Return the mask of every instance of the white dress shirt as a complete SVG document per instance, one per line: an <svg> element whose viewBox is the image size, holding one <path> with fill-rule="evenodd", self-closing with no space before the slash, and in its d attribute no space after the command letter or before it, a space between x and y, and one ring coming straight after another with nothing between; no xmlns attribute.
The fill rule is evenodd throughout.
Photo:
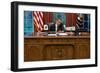
<svg viewBox="0 0 100 73"><path fill-rule="evenodd" d="M55 24L55 27L57 33L57 24Z"/></svg>

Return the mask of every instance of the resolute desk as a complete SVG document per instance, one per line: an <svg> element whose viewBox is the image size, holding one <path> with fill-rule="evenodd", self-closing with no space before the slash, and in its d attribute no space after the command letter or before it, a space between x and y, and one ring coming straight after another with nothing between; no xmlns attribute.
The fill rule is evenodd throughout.
<svg viewBox="0 0 100 73"><path fill-rule="evenodd" d="M56 60L65 60L74 59L72 60L77 59L86 59L90 58L90 36L33 36L29 37L24 37L24 61L26 62L31 61L29 62L34 61L41 61Z"/></svg>

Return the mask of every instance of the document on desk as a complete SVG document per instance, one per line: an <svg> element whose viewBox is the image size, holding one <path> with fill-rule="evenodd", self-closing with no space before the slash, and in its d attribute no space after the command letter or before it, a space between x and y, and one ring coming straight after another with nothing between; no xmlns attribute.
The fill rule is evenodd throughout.
<svg viewBox="0 0 100 73"><path fill-rule="evenodd" d="M57 33L58 36L67 36L69 34L65 33Z"/></svg>
<svg viewBox="0 0 100 73"><path fill-rule="evenodd" d="M48 34L48 36L67 36L69 34L65 33L57 33L53 34Z"/></svg>
<svg viewBox="0 0 100 73"><path fill-rule="evenodd" d="M57 34L48 34L48 36L57 36Z"/></svg>

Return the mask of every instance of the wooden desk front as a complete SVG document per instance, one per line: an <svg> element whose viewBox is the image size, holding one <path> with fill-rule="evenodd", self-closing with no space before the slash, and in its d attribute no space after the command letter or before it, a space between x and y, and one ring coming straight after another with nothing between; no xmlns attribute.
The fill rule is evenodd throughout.
<svg viewBox="0 0 100 73"><path fill-rule="evenodd" d="M60 60L75 59L85 59L90 58L90 37L88 36L56 36L58 37L52 36L34 36L32 37L25 37L24 40L24 61L39 61L54 60Z"/></svg>

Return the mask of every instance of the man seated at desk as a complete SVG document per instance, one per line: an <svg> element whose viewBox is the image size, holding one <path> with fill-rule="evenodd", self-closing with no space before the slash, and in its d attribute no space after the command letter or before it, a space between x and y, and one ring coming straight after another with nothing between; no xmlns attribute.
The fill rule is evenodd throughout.
<svg viewBox="0 0 100 73"><path fill-rule="evenodd" d="M49 24L49 31L52 32L64 32L64 27L62 23L61 19L56 19L55 23Z"/></svg>
<svg viewBox="0 0 100 73"><path fill-rule="evenodd" d="M62 32L65 32L64 31L64 25L62 23L61 19L56 19L55 23L52 23L44 25L44 32L37 32L37 35L41 35L44 36L42 35L47 36L56 36L60 34L63 35L61 33L63 33L64 36L65 35L67 34Z"/></svg>

